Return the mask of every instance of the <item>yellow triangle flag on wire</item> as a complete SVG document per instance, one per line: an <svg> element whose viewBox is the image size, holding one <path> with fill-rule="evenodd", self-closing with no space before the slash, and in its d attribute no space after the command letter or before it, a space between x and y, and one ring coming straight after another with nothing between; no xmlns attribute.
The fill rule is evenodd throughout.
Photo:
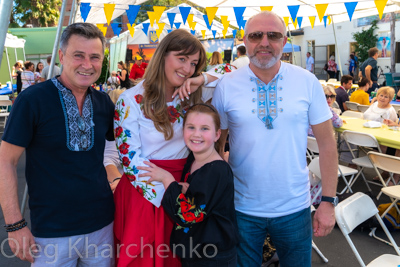
<svg viewBox="0 0 400 267"><path fill-rule="evenodd" d="M160 29L156 29L156 34L158 38L159 39L162 32L162 28L160 31Z"/></svg>
<svg viewBox="0 0 400 267"><path fill-rule="evenodd" d="M375 4L379 14L379 18L382 19L384 9L386 5L388 0L374 0Z"/></svg>
<svg viewBox="0 0 400 267"><path fill-rule="evenodd" d="M293 18L292 21L293 24L296 30L297 27L297 22L298 24L297 19L297 17L293 22Z"/></svg>
<svg viewBox="0 0 400 267"><path fill-rule="evenodd" d="M129 32L132 38L134 36L135 28L134 29L135 24L132 24L132 25L128 23L127 24L127 25Z"/></svg>
<svg viewBox="0 0 400 267"><path fill-rule="evenodd" d="M309 16L309 20L312 28L313 29L315 22L316 17L314 16Z"/></svg>
<svg viewBox="0 0 400 267"><path fill-rule="evenodd" d="M108 26L109 24L110 26L110 24L112 17L115 7L115 4L104 4L104 11Z"/></svg>
<svg viewBox="0 0 400 267"><path fill-rule="evenodd" d="M313 29L315 22L316 17L314 16L309 16L310 23L312 28Z"/></svg>
<svg viewBox="0 0 400 267"><path fill-rule="evenodd" d="M218 7L206 7L206 11L209 22L209 25L211 25L211 24L214 19L216 13L218 9Z"/></svg>
<svg viewBox="0 0 400 267"><path fill-rule="evenodd" d="M224 22L225 24L228 20L228 16L220 16L221 22L224 26Z"/></svg>
<svg viewBox="0 0 400 267"><path fill-rule="evenodd" d="M150 25L152 28L156 19L155 17L156 17L155 13L152 11L147 11L148 16L150 21Z"/></svg>
<svg viewBox="0 0 400 267"><path fill-rule="evenodd" d="M153 8L155 15L155 21L158 22L160 20L161 16L166 8L165 6L154 6Z"/></svg>
<svg viewBox="0 0 400 267"><path fill-rule="evenodd" d="M227 30L223 30L222 32L223 36L224 40L227 32Z"/></svg>
<svg viewBox="0 0 400 267"><path fill-rule="evenodd" d="M195 14L189 14L187 18L187 21L190 28L193 21L194 15Z"/></svg>
<svg viewBox="0 0 400 267"><path fill-rule="evenodd" d="M329 26L332 22L332 16L330 16L332 15L328 16L328 24Z"/></svg>
<svg viewBox="0 0 400 267"><path fill-rule="evenodd" d="M272 11L273 7L274 6L261 6L260 8L262 13L262 11Z"/></svg>
<svg viewBox="0 0 400 267"><path fill-rule="evenodd" d="M195 30L195 25L196 27L197 22L193 21L190 26L191 29L194 30Z"/></svg>
<svg viewBox="0 0 400 267"><path fill-rule="evenodd" d="M203 39L205 39L206 31L207 30L201 30L202 35Z"/></svg>
<svg viewBox="0 0 400 267"><path fill-rule="evenodd" d="M166 23L157 23L158 27L159 30L160 28L161 32L164 28Z"/></svg>
<svg viewBox="0 0 400 267"><path fill-rule="evenodd" d="M288 27L289 21L289 17L283 17L283 19L285 23L286 27Z"/></svg>
<svg viewBox="0 0 400 267"><path fill-rule="evenodd" d="M243 29L241 30L240 31L241 37L243 38L245 33Z"/></svg>
<svg viewBox="0 0 400 267"><path fill-rule="evenodd" d="M320 20L321 23L322 21L324 16L327 8L328 6L328 4L315 4L315 6L317 10L318 16Z"/></svg>
<svg viewBox="0 0 400 267"><path fill-rule="evenodd" d="M106 36L107 28L106 26L105 28L103 24L96 24L96 25L100 30L103 34L105 36Z"/></svg>
<svg viewBox="0 0 400 267"><path fill-rule="evenodd" d="M230 21L224 21L226 22L222 23L224 27L224 30L227 30L229 26Z"/></svg>

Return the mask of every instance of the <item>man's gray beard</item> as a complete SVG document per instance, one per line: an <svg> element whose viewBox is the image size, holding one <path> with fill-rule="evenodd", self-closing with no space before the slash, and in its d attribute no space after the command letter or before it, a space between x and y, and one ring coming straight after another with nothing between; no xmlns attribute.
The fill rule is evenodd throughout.
<svg viewBox="0 0 400 267"><path fill-rule="evenodd" d="M274 56L266 63L261 63L256 56L256 55L249 56L250 62L258 68L261 69L268 69L275 65L280 59L282 55L282 53L281 53L276 56Z"/></svg>

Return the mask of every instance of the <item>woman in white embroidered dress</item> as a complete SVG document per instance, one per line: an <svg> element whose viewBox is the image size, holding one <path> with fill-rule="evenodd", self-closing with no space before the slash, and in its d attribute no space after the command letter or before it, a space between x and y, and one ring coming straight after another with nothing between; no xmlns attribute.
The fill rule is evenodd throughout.
<svg viewBox="0 0 400 267"><path fill-rule="evenodd" d="M192 35L184 30L174 30L162 39L147 68L143 81L121 95L116 104L114 123L116 142L124 169L124 173L114 193L116 211L114 224L115 242L118 248L117 266L180 266L179 260L173 256L169 247L169 240L173 225L172 221L164 212L160 205L164 191L163 185L157 182L147 183L148 177L137 177L140 172L136 166L146 166L143 161L150 161L172 173L176 180L180 181L182 171L188 155L188 151L183 140L182 126L184 110L190 105L206 101L211 98L213 90L198 90L183 101L177 97L173 97L174 92L190 77L199 75L206 63L206 53L201 43ZM207 83L207 77L205 73L195 80ZM188 187L183 186L183 191Z"/></svg>

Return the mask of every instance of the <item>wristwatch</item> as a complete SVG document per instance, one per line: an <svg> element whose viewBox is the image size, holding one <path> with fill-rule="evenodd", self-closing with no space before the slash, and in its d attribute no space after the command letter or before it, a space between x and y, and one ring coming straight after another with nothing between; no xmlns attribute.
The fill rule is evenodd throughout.
<svg viewBox="0 0 400 267"><path fill-rule="evenodd" d="M321 198L321 202L324 201L324 202L328 202L332 203L333 206L336 207L339 201L338 202L338 198L337 196L333 197L322 196Z"/></svg>

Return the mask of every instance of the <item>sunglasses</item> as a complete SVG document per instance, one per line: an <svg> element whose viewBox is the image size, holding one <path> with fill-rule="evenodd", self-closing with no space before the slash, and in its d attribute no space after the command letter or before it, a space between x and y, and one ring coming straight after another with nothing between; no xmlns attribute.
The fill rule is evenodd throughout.
<svg viewBox="0 0 400 267"><path fill-rule="evenodd" d="M336 97L336 95L325 95L326 97L326 99L331 98L331 99L335 99Z"/></svg>
<svg viewBox="0 0 400 267"><path fill-rule="evenodd" d="M258 32L254 32L247 34L247 37L249 41L254 43L256 42L260 42L263 38L264 35L266 35L268 39L269 42L277 42L284 37L282 33L278 32L266 32L256 31Z"/></svg>
<svg viewBox="0 0 400 267"><path fill-rule="evenodd" d="M86 150L88 147L88 140L85 134L86 126L84 120L80 115L77 122L78 126L78 127L81 132L80 140L82 149Z"/></svg>

